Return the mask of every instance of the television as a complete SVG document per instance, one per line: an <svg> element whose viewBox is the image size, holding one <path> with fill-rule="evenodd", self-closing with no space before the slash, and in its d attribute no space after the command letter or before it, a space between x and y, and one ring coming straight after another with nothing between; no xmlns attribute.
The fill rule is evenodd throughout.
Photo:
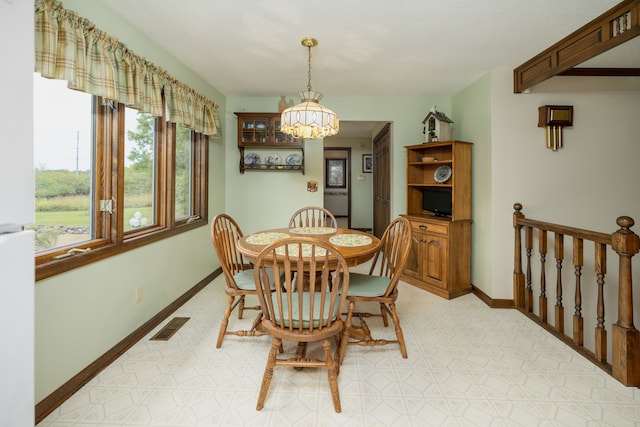
<svg viewBox="0 0 640 427"><path fill-rule="evenodd" d="M450 216L452 213L452 194L450 190L444 189L437 189L425 188L423 191L423 205L422 203L423 210L428 212L435 216Z"/></svg>

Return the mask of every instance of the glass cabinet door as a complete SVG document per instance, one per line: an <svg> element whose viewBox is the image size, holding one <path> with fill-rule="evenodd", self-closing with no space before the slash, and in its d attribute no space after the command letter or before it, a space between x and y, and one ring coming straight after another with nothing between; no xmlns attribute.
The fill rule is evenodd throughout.
<svg viewBox="0 0 640 427"><path fill-rule="evenodd" d="M274 141L278 143L290 143L295 142L294 138L290 135L285 134L281 132L281 121L280 116L276 118L272 119L272 124L274 131Z"/></svg>
<svg viewBox="0 0 640 427"><path fill-rule="evenodd" d="M269 139L268 134L269 130L268 121L259 119L258 120L246 119L242 119L242 142L268 142Z"/></svg>
<svg viewBox="0 0 640 427"><path fill-rule="evenodd" d="M286 134L281 131L281 115L278 113L235 113L238 117L238 143L247 146L281 146L285 145L298 147L303 144L303 140L298 139Z"/></svg>

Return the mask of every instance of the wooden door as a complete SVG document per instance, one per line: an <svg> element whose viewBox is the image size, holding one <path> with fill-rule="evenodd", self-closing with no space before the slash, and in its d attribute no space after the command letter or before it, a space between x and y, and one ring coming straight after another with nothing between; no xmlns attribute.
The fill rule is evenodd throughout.
<svg viewBox="0 0 640 427"><path fill-rule="evenodd" d="M390 222L390 126L388 123L378 134L374 139L373 148L373 234L379 238L381 237Z"/></svg>

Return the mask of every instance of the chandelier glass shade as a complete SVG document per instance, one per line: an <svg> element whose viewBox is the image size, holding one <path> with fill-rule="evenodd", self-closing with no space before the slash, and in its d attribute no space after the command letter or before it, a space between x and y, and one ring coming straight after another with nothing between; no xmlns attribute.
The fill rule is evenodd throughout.
<svg viewBox="0 0 640 427"><path fill-rule="evenodd" d="M300 92L301 103L285 109L281 114L281 132L288 134L296 138L311 139L320 139L338 134L339 128L339 119L333 111L319 104L322 94L311 89L311 47L318 45L316 40L310 37L302 39L302 45L308 48L308 80L307 91Z"/></svg>

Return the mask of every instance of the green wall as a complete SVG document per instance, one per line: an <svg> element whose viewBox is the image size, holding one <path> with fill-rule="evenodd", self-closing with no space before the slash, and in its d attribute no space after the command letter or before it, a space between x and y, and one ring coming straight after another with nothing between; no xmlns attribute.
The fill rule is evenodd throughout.
<svg viewBox="0 0 640 427"><path fill-rule="evenodd" d="M491 266L491 204L492 184L491 173L492 169L491 156L491 128L492 124L491 105L491 75L487 74L457 94L452 99L452 117L454 121L453 130L455 139L473 142L472 155L472 268L471 282L488 295L492 295Z"/></svg>

